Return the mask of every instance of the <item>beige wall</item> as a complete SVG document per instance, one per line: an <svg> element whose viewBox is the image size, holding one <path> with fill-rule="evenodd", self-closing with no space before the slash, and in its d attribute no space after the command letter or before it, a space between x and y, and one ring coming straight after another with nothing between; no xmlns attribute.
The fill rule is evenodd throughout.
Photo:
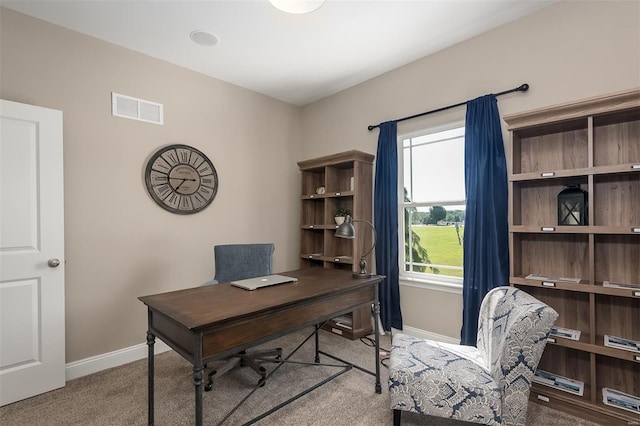
<svg viewBox="0 0 640 426"><path fill-rule="evenodd" d="M67 363L140 343L145 341L146 311L136 297L196 285L209 279L213 275L212 246L217 243L274 241L276 245L274 268L280 272L298 266L299 176L295 161L349 149L376 152L377 131L368 132L365 126L469 99L493 91L500 91L526 82L532 85L529 93L500 97L499 106L503 114L640 86L640 4L636 2L566 2L559 4L300 109L217 80L0 8L0 98L58 109L64 111ZM215 164L221 181L218 194L211 207L193 216L175 216L155 206L145 191L141 175L147 157L160 146L172 143L187 143L205 152ZM403 286L401 292L405 325L453 337L460 336L461 301L459 295ZM158 126L110 116L110 92L113 91L165 104L165 126ZM464 118L464 108L400 124L401 133Z"/></svg>
<svg viewBox="0 0 640 426"><path fill-rule="evenodd" d="M300 109L211 78L5 9L1 9L1 53L0 96L4 99L63 110L64 137L67 363L145 342L146 309L136 297L198 285L213 277L213 244L239 242L275 242L274 268L280 272L298 267L297 197L299 190L296 149L300 131ZM203 151L215 164L220 179L218 195L209 207L196 215L180 216L164 211L150 199L143 184L143 169L149 156L159 147L173 143L186 143ZM165 126L111 117L111 91L165 104Z"/></svg>
<svg viewBox="0 0 640 426"><path fill-rule="evenodd" d="M558 4L432 55L308 106L303 109L303 155L309 157L335 152L347 147L376 153L378 130L368 132L367 125L402 117L460 102L488 93L506 90L527 82L531 87L529 92L512 94L499 98L499 108L502 115L640 86L640 3L636 1L566 1ZM411 287L401 287L401 303L405 325L459 339L461 324L461 296L442 292ZM456 109L401 123L397 127L400 134L464 119L465 108Z"/></svg>

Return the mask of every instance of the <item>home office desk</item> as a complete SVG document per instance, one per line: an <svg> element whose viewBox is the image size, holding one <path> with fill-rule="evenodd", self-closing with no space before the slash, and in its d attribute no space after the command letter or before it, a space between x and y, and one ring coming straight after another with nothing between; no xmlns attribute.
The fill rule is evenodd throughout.
<svg viewBox="0 0 640 426"><path fill-rule="evenodd" d="M345 314L361 307L373 305L375 337L375 392L381 393L379 358L379 316L378 285L383 277L353 278L351 271L321 268L311 268L280 273L298 278L298 282L282 284L251 291L238 288L228 283L193 288L147 296L138 298L148 307L148 425L154 425L154 339L158 337L193 365L193 381L195 388L195 425L201 426L203 421L203 368L209 362L231 355L248 348L308 326L315 325L334 317Z"/></svg>

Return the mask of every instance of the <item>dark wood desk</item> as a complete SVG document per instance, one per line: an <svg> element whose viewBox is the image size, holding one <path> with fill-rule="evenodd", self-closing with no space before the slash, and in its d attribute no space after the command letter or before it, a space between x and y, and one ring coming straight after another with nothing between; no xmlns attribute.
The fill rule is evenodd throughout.
<svg viewBox="0 0 640 426"><path fill-rule="evenodd" d="M375 336L375 392L381 393L379 362L379 316L378 285L383 277L353 278L351 271L320 268L312 268L286 272L280 274L298 278L297 282L278 285L249 291L224 283L147 296L138 298L148 307L148 424L154 425L154 346L156 336L193 364L193 381L195 388L195 425L201 426L203 419L202 401L203 393L203 366L207 363L308 326L315 325L334 317L345 314L361 307L373 305Z"/></svg>

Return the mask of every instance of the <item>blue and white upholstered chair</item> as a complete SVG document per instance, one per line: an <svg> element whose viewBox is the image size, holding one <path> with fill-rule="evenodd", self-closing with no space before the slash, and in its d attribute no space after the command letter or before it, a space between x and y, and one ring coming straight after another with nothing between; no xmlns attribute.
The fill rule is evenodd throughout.
<svg viewBox="0 0 640 426"><path fill-rule="evenodd" d="M395 426L400 424L401 412L405 411L481 424L517 426L525 425L531 381L545 347L550 330L558 316L556 311L525 292L512 287L497 287L488 292L481 304L476 347L450 344L416 338L401 334L394 334L389 366L389 390Z"/></svg>
<svg viewBox="0 0 640 426"><path fill-rule="evenodd" d="M272 259L275 248L273 243L266 243L262 244L231 244L214 246L215 276L212 280L203 285L210 285L263 276L272 274ZM205 387L205 391L211 391L214 380L238 365L248 366L261 376L259 384L264 385L266 377L266 369L260 365L260 359L271 357L278 359L282 358L282 348L264 350L242 351L227 359L226 363L221 367L211 371L208 375L208 381Z"/></svg>

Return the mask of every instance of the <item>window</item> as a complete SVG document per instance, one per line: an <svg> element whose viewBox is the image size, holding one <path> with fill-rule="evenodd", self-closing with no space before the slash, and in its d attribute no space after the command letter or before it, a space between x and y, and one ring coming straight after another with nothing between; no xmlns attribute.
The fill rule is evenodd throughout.
<svg viewBox="0 0 640 426"><path fill-rule="evenodd" d="M416 135L401 137L402 142L399 165L399 186L400 194L399 207L400 273L401 277L436 282L462 284L463 270L463 240L465 212L464 151L464 125L453 128L426 131Z"/></svg>

